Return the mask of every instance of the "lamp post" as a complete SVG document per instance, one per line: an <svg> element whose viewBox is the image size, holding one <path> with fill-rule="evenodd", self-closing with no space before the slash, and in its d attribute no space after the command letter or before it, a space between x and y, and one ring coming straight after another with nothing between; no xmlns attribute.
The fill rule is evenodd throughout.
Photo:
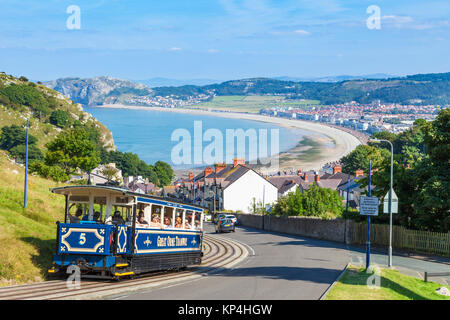
<svg viewBox="0 0 450 320"><path fill-rule="evenodd" d="M26 132L26 147L25 166L25 173L24 192L24 208L27 208L27 183L28 165L28 147L29 133L28 135L29 127L29 120L27 117Z"/></svg>
<svg viewBox="0 0 450 320"><path fill-rule="evenodd" d="M390 180L389 199L388 208L390 222L389 237L389 250L388 263L388 267L392 267L392 199L393 177L393 145L389 140L381 139L370 139L369 142L378 143L382 142L386 142L390 144L391 150L391 159Z"/></svg>

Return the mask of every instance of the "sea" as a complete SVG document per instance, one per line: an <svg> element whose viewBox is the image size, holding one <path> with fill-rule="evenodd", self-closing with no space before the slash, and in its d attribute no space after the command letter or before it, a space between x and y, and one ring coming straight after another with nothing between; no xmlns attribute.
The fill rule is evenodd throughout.
<svg viewBox="0 0 450 320"><path fill-rule="evenodd" d="M181 113L152 110L123 109L92 107L86 106L82 108L88 112L105 125L112 132L115 144L119 151L135 153L148 164L153 164L158 161L163 161L168 163L176 169L186 169L202 167L219 162L228 162L235 157L243 157L248 161L263 158L262 155L270 155L276 151L282 152L293 148L309 133L304 130L287 128L264 122L207 115ZM240 128L244 132L256 134L257 142L253 137L252 142L258 145L256 153L254 148L250 147L251 143L249 138L245 139L244 147L238 148L238 139L232 139L226 134L231 132L238 133ZM217 150L222 148L222 151L211 151L213 141ZM278 143L278 147L272 147L272 142Z"/></svg>

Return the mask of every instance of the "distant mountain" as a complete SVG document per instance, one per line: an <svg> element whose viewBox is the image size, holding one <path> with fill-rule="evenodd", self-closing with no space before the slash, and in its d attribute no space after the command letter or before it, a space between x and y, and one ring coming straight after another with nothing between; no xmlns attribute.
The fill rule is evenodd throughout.
<svg viewBox="0 0 450 320"><path fill-rule="evenodd" d="M180 107L210 100L215 96L240 95L282 95L289 99L307 99L318 100L323 104L333 104L354 101L361 103L369 103L380 100L382 102L408 104L412 103L423 104L437 104L446 105L450 104L450 73L441 73L437 74L422 74L398 77L376 79L387 75L381 74L366 75L363 79L337 80L339 79L354 76L346 76L330 77L321 81L298 81L267 78L253 78L227 81L205 85L164 86L148 88L144 85L125 80L106 77L87 79L72 78L60 79L46 83L46 85L62 93L77 102L91 105L112 103L135 104L150 106L175 106Z"/></svg>
<svg viewBox="0 0 450 320"><path fill-rule="evenodd" d="M120 103L124 102L124 97L150 95L152 94L152 90L143 84L137 83L132 81L103 76L101 77L89 78L85 79L77 78L63 78L52 81L44 82L43 84L48 87L61 93L74 101L83 105L96 105Z"/></svg>
<svg viewBox="0 0 450 320"><path fill-rule="evenodd" d="M382 73L374 73L376 74L371 74L358 76L348 75L329 76L323 77L314 77L306 78L296 77L282 76L278 77L274 77L274 79L286 81L302 82L306 81L325 82L337 82L350 80L365 79L386 79L391 78L396 76Z"/></svg>
<svg viewBox="0 0 450 320"><path fill-rule="evenodd" d="M221 80L207 79L175 79L159 77L154 77L156 78L152 78L144 80L136 80L136 82L144 84L150 88L157 87L175 86L192 85L200 86L223 82Z"/></svg>

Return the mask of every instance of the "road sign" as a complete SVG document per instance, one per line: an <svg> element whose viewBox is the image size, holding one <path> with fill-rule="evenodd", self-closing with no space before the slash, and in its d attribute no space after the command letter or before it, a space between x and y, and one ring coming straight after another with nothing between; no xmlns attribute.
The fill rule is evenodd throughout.
<svg viewBox="0 0 450 320"><path fill-rule="evenodd" d="M392 188L392 197L391 212L394 213L398 213L398 198L394 190ZM389 191L388 191L384 198L383 205L383 212L385 213L389 213Z"/></svg>
<svg viewBox="0 0 450 320"><path fill-rule="evenodd" d="M379 201L377 197L373 197L361 196L360 199L360 215L378 216L378 209Z"/></svg>

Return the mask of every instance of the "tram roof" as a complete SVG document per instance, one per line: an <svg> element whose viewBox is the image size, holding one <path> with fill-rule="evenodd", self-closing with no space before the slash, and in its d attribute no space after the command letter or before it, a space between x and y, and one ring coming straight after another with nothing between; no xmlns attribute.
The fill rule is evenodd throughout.
<svg viewBox="0 0 450 320"><path fill-rule="evenodd" d="M96 191L96 193L106 192L111 193L111 192L119 194L132 196L140 199L137 201L144 202L149 202L166 205L177 204L175 207L185 207L192 210L203 211L204 209L203 207L189 203L182 202L168 198L161 197L138 193L123 188L101 185L75 185L71 186L68 186L53 188L49 190L53 193L65 195L79 193L76 191L81 191L81 193L85 193L82 191Z"/></svg>

